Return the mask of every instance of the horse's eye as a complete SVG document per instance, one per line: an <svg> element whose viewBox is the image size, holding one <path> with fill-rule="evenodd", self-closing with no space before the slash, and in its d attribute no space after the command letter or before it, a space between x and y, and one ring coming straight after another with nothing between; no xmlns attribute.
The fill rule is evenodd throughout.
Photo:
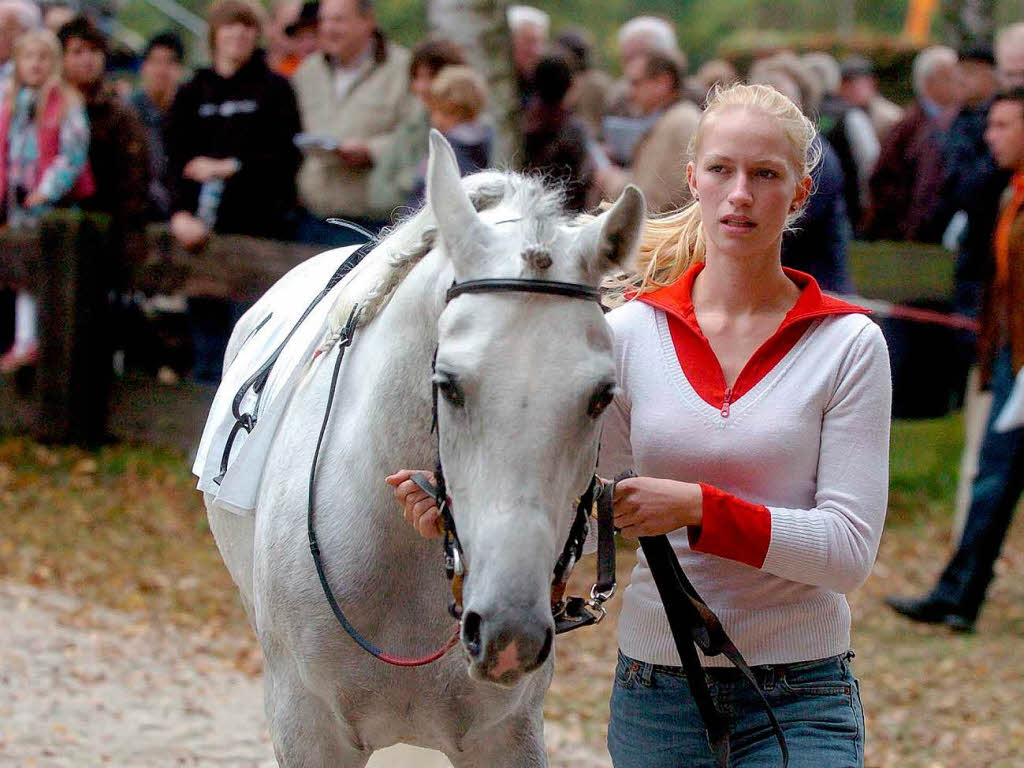
<svg viewBox="0 0 1024 768"><path fill-rule="evenodd" d="M464 404L464 396L454 377L441 374L435 375L434 382L443 398L454 407L462 407Z"/></svg>
<svg viewBox="0 0 1024 768"><path fill-rule="evenodd" d="M601 386L595 391L590 400L587 413L590 418L597 419L605 410L612 401L616 391L615 385L609 383Z"/></svg>

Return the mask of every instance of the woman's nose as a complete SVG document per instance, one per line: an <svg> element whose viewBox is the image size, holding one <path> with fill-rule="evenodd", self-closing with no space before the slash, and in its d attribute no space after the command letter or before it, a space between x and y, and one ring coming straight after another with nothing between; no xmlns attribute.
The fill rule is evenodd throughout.
<svg viewBox="0 0 1024 768"><path fill-rule="evenodd" d="M752 200L752 194L749 181L744 175L737 174L734 183L729 191L728 200L733 203L742 203L749 204Z"/></svg>

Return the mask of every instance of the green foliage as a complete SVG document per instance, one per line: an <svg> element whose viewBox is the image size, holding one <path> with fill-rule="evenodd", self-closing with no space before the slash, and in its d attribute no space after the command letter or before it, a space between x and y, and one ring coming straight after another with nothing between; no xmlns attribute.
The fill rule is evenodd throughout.
<svg viewBox="0 0 1024 768"><path fill-rule="evenodd" d="M932 299L950 297L952 290L955 255L939 246L900 242L873 242L855 241L850 247L850 264L854 282L860 294L872 298L899 302L924 298Z"/></svg>

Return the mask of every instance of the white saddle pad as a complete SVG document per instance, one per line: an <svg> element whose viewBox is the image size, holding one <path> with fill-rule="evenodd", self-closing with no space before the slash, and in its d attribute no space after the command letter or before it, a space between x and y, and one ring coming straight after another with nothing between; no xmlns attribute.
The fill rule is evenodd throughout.
<svg viewBox="0 0 1024 768"><path fill-rule="evenodd" d="M312 310L285 345L260 396L256 424L250 434L240 428L232 444L226 471L221 479L223 454L236 420L233 410L233 402L247 380L262 367L285 340L315 296L324 289L333 274L355 247L347 247L326 252L310 259L281 279L243 318L253 329L224 373L209 413L192 471L198 478L197 489L213 496L213 503L222 509L241 515L251 515L255 505L268 452L292 394L312 363L315 350L324 338L328 316L347 280L342 280ZM250 388L242 397L239 413L252 413L258 396Z"/></svg>

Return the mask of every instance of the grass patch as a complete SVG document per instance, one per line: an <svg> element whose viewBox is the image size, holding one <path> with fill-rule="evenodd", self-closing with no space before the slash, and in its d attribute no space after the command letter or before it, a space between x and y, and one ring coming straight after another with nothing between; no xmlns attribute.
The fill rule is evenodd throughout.
<svg viewBox="0 0 1024 768"><path fill-rule="evenodd" d="M0 576L68 590L90 602L125 611L140 612L148 618L215 633L228 627L237 632L244 624L244 615L233 593L234 587L215 550L202 503L183 457L175 452L147 448L116 446L93 453L73 448L48 448L21 438L0 440Z"/></svg>
<svg viewBox="0 0 1024 768"><path fill-rule="evenodd" d="M853 241L849 250L850 269L858 292L865 297L900 302L923 298L932 299L948 299L952 292L955 255L940 246L911 243L879 241L875 242Z"/></svg>

